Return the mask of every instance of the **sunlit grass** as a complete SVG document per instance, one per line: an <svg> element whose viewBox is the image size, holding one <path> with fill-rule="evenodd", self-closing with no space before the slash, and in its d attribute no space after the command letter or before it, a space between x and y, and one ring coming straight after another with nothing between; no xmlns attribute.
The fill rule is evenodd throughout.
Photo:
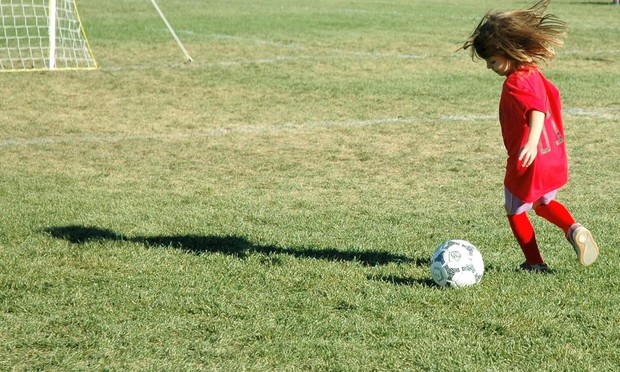
<svg viewBox="0 0 620 372"><path fill-rule="evenodd" d="M3 74L0 89L6 119L0 129L0 369L117 370L451 370L457 368L477 370L617 370L620 314L615 296L619 216L616 200L617 122L620 115L617 57L616 9L606 4L553 1L550 9L569 22L571 33L557 60L544 70L562 91L572 178L559 197L599 240L603 254L593 267L581 268L560 230L532 215L545 258L554 271L549 275L527 275L516 270L522 258L506 223L502 205L503 149L496 115L502 80L457 49L487 9L528 6L517 2L441 1L407 2L173 1L160 4L195 60L188 65L148 2L88 1L78 2L101 70L96 72ZM468 239L482 251L487 270L480 286L463 290L441 290L431 282L427 260L442 240Z"/></svg>

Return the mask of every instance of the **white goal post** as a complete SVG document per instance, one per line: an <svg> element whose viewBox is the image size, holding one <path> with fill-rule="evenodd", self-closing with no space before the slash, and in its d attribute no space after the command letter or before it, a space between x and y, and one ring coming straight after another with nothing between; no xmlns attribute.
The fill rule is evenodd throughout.
<svg viewBox="0 0 620 372"><path fill-rule="evenodd" d="M91 70L98 68L82 25L75 0L0 0L0 72L9 71L75 70Z"/></svg>
<svg viewBox="0 0 620 372"><path fill-rule="evenodd" d="M157 12L160 16L172 36L176 42L178 46L184 55L187 63L194 61L184 46L171 25L160 8L157 4L155 0L151 0L151 1Z"/></svg>

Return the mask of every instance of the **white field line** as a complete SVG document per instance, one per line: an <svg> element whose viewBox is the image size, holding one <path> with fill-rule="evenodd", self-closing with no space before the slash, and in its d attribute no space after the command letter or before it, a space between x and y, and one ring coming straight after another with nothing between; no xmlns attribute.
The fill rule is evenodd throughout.
<svg viewBox="0 0 620 372"><path fill-rule="evenodd" d="M422 54L418 55L414 54L398 54L341 50L335 49L330 49L331 55L314 55L276 56L269 58L244 59L236 60L207 62L199 60L199 56L194 58L192 62L176 63L169 66L176 67L183 65L207 68L226 67L233 67L251 65L284 63L289 62L318 61L334 61L346 59L397 59L406 60L423 59L428 56ZM161 65L145 64L139 64L116 66L104 66L99 69L104 72L113 72L127 70L147 70L161 66Z"/></svg>
<svg viewBox="0 0 620 372"><path fill-rule="evenodd" d="M11 138L0 140L0 148L27 146L85 143L108 143L137 140L149 140L164 139L179 140L214 137L235 134L252 134L321 129L370 126L392 124L406 124L423 123L434 122L433 118L394 117L360 120L326 121L319 121L296 123L270 124L252 124L235 127L230 127L161 133L141 134L96 134L84 135L50 136L31 138ZM620 108L567 108L563 113L569 117L585 117L608 120L620 120ZM474 114L470 115L447 115L438 117L439 122L460 122L493 121L498 120L496 115Z"/></svg>
<svg viewBox="0 0 620 372"><path fill-rule="evenodd" d="M177 33L195 37L201 37L218 41L225 41L242 42L257 45L265 45L288 50L308 52L308 55L286 56L277 55L271 58L263 58L208 62L199 60L199 57L195 58L191 66L211 68L216 67L230 67L259 64L274 64L286 62L307 61L334 61L347 58L370 59L384 59L417 60L426 59L433 56L427 53L410 53L406 54L385 52L372 52L325 47L318 45L310 46L292 42L284 42L252 37L239 36L217 33L198 33L191 30L179 30ZM108 72L126 70L142 70L159 66L150 64L136 64L119 66L101 67L101 71ZM618 50L606 50L603 55L618 55ZM581 54L582 50L563 51L568 54ZM315 50L330 53L326 55L313 53ZM157 28L152 31L168 32L163 28ZM171 66L179 66L186 63L176 63Z"/></svg>
<svg viewBox="0 0 620 372"><path fill-rule="evenodd" d="M428 56L424 54L412 54L390 53L371 52L356 50L349 50L337 48L327 48L319 45L309 46L297 43L288 43L275 41L266 39L242 37L224 34L205 34L206 37L214 38L216 40L228 40L244 42L260 45L267 45L289 50L308 51L312 52L316 50L325 51L334 54L330 57L334 58L333 55L340 56L352 56L376 58L416 59L426 58Z"/></svg>
<svg viewBox="0 0 620 372"><path fill-rule="evenodd" d="M620 107L614 108L580 108L574 107L572 108L564 108L563 113L564 117L578 118L579 117L585 117L597 119L614 120L620 120ZM462 121L466 122L479 121L498 120L498 115L489 115L473 114L469 115L465 114L466 115L449 115L441 116L439 120L448 121Z"/></svg>
<svg viewBox="0 0 620 372"><path fill-rule="evenodd" d="M288 50L307 52L308 54L293 56L279 55L269 58L246 59L225 61L216 61L212 62L199 60L200 56L193 56L195 57L191 64L185 63L176 63L174 66L186 65L210 68L215 67L229 67L260 64L273 64L285 62L308 61L334 61L348 58L367 59L397 59L401 60L424 59L430 56L427 54L421 54L411 53L407 54L383 52L372 52L334 48L328 48L318 45L312 46L308 46L296 43L289 43L257 38L245 37L214 33L200 35L210 39L224 41L228 40L248 43L256 45L266 45ZM102 66L101 71L108 72L127 70L141 70L153 68L160 65L146 64L140 64L117 66ZM197 35L194 31L181 30L178 34ZM313 53L314 51L326 52L330 54Z"/></svg>
<svg viewBox="0 0 620 372"><path fill-rule="evenodd" d="M135 140L144 140L167 139L178 140L213 137L235 134L255 134L318 129L335 127L339 128L380 125L395 123L414 123L416 119L400 118L377 118L379 119L336 121L322 121L299 123L269 124L263 125L248 125L240 127L216 128L204 130L170 132L164 133L140 134L104 134L82 135L56 136L29 138L17 138L0 140L0 148L25 146L50 145L72 143L110 143Z"/></svg>
<svg viewBox="0 0 620 372"><path fill-rule="evenodd" d="M309 55L287 56L278 56L271 58L265 58L242 60L224 61L200 63L200 66L209 67L224 67L250 65L261 64L273 64L283 62L318 61L334 61L341 59L353 57L363 59L400 59L404 60L421 59L427 57L423 55L407 54L397 54L370 52L352 51L348 51L336 49L330 49L329 51L334 53L331 55Z"/></svg>
<svg viewBox="0 0 620 372"><path fill-rule="evenodd" d="M599 119L617 120L620 119L620 107L615 108L570 108L564 109L564 114L568 116L579 117L587 117Z"/></svg>
<svg viewBox="0 0 620 372"><path fill-rule="evenodd" d="M497 119L497 115L446 115L440 117L440 120L445 121L468 122L475 121L485 121Z"/></svg>

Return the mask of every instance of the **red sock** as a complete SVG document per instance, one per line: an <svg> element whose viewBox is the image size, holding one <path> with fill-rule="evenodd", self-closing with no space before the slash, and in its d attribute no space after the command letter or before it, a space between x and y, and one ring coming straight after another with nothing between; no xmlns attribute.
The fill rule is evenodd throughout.
<svg viewBox="0 0 620 372"><path fill-rule="evenodd" d="M532 265L545 263L540 253L537 243L533 227L526 213L524 212L519 214L507 216L513 233L519 245L525 256L527 264Z"/></svg>
<svg viewBox="0 0 620 372"><path fill-rule="evenodd" d="M570 213L564 205L554 200L552 200L548 205L540 204L534 208L536 214L540 216L554 224L563 230L566 235L571 226L576 222Z"/></svg>

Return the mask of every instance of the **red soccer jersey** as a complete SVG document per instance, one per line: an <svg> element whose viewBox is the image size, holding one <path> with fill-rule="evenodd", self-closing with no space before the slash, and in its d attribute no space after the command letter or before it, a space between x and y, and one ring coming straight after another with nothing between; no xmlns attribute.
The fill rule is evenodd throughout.
<svg viewBox="0 0 620 372"><path fill-rule="evenodd" d="M504 83L500 101L499 116L503 139L508 155L504 185L511 193L524 202L530 203L535 201L548 192L559 189L568 182L568 166L563 125L561 114L561 102L558 90L541 73L534 65L520 68L508 75ZM535 110L545 113L544 125L539 143L537 156L532 164L528 167L523 167L518 158L521 149L527 141L529 133L528 111Z"/></svg>

